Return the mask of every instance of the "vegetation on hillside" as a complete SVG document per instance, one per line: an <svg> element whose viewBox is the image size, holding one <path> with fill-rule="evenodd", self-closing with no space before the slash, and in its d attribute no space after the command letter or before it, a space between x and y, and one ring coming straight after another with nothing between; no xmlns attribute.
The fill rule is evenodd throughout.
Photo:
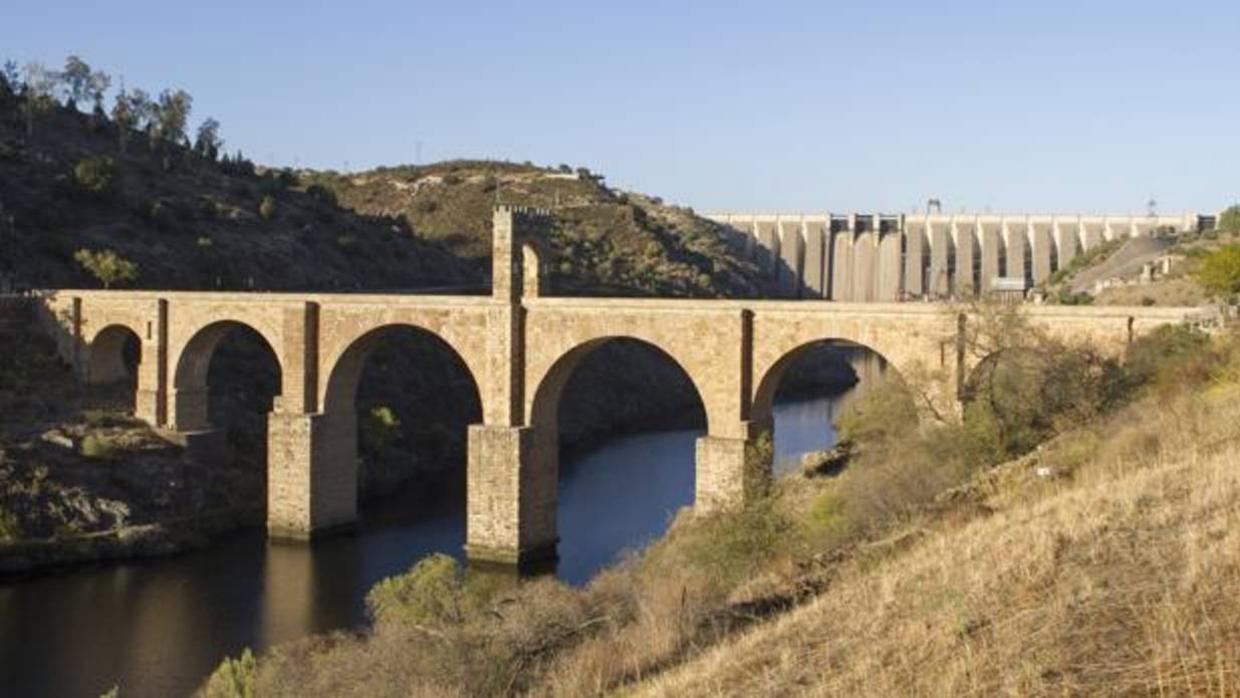
<svg viewBox="0 0 1240 698"><path fill-rule="evenodd" d="M74 260L78 250L109 250L141 269L138 285L157 288L302 289L392 288L476 283L476 270L439 245L416 236L402 219L356 214L301 186L291 170L261 170L239 153L225 155L218 120L204 119L190 140L191 95L181 90L166 90L154 97L139 89L120 87L111 110L103 108L109 77L71 56L63 72L32 64L20 72L10 60L0 78L0 281L38 287L89 286L103 281ZM86 97L95 105L88 115L79 111Z"/></svg>
<svg viewBox="0 0 1240 698"><path fill-rule="evenodd" d="M917 409L920 377L886 381L857 405L845 424L857 454L838 478L782 479L771 494L739 512L698 518L682 512L664 538L576 590L546 578L513 586L436 556L420 561L409 573L378 584L368 598L375 625L363 634L338 633L279 646L250 664L231 662L203 686L203 696L231 696L239 682L261 695L587 695L650 688L673 696L688 693L753 695L802 682L833 681L841 664L856 664L838 690L871 694L987 692L1022 686L1033 692L1083 687L1080 664L1111 643L1087 624L1062 622L1047 628L1064 646L1022 662L976 663L965 649L1014 623L1033 629L1028 617L1056 618L1065 599L1044 584L994 577L973 596L953 596L952 588L971 589L971 581L1032 557L1009 549L1024 540L1015 521L1051 506L1074 508L1083 488L1097 488L1099 472L1149 481L1143 468L1183 451L1186 439L1213 454L1240 435L1208 417L1202 401L1219 400L1240 377L1237 339L1211 339L1186 328L1169 328L1139 341L1123 365L1033 332L1013 311L981 310L970 351L1003 350L978 374L964 420ZM1109 613L1105 633L1137 632L1127 640L1173 649L1180 654L1129 656L1176 688L1229 679L1240 666L1233 650L1240 608L1224 604L1198 648L1185 643L1184 625L1128 624L1150 606L1132 606L1095 585L1078 590L1087 602L1081 613ZM885 585L885 569L925 556L949 583L909 576L901 585L931 584L932 598L911 587L893 604L870 595L854 605L833 602L838 594ZM843 651L824 653L785 634L751 650L732 650L732 643L765 636L825 606L857 618L823 617L797 631ZM1078 549L1068 515L1034 531L1039 540L1065 540L1071 563L1092 570L1088 547ZM1238 581L1222 556L1195 565L1212 583ZM1122 550L1131 529L1094 529L1110 550ZM1177 576L1156 576L1143 599L1177 591ZM1167 439L1138 427L1189 414ZM1197 498L1228 507L1234 519L1240 484L1231 476L1227 498ZM1005 521L993 541L975 533L991 521ZM1114 510L1135 513L1164 502L1153 498ZM896 626L879 613L898 606L909 614ZM926 658L922 638L931 638L947 654ZM1195 515L1187 508L1165 510L1162 522ZM1224 538L1200 538L1215 553L1228 543L1224 528ZM779 681L766 681L763 665L786 672ZM1184 606L1185 616L1157 616L1172 621L1196 619L1197 610ZM890 429L892 422L908 425L922 413L921 428ZM881 639L864 629L867 619L885 630ZM1020 595L1020 604L1002 605L1007 590ZM1218 436L1193 441L1184 428L1204 437L1207 426ZM1007 556L971 565L967 556ZM1071 401L1056 393L1075 380ZM971 685L946 680L973 676L981 678ZM1103 557L1096 565L1137 562ZM913 668L935 665L920 679Z"/></svg>
<svg viewBox="0 0 1240 698"><path fill-rule="evenodd" d="M555 293L602 295L755 296L766 290L755 267L744 259L738 244L724 227L695 215L691 209L665 205L661 199L615 190L584 168L573 171L566 166L555 169L506 162L454 161L424 166L402 166L352 174L302 173L303 180L326 189L343 205L364 214L400 217L421 235L438 240L463 257L481 263L490 256L491 207L497 203L547 208L555 215L550 240L553 257L548 263Z"/></svg>
<svg viewBox="0 0 1240 698"><path fill-rule="evenodd" d="M128 414L133 385L82 386L58 359L51 340L32 330L0 334L0 427L0 574L25 571L37 566L140 554L166 553L186 543L199 541L207 533L261 520L262 472L244 458L208 467L184 457L184 453Z"/></svg>
<svg viewBox="0 0 1240 698"><path fill-rule="evenodd" d="M1111 305L1199 305L1215 300L1232 303L1237 287L1232 275L1235 261L1228 261L1228 249L1240 243L1240 206L1232 206L1220 214L1214 228L1200 231L1162 231L1155 233L1171 244L1160 254L1170 259L1169 270L1158 272L1150 283L1116 285L1098 292L1086 291L1073 292L1072 281L1084 272L1105 263L1120 247L1119 241L1104 243L1073 259L1067 266L1051 275L1043 285L1050 301L1068 304L1095 303Z"/></svg>

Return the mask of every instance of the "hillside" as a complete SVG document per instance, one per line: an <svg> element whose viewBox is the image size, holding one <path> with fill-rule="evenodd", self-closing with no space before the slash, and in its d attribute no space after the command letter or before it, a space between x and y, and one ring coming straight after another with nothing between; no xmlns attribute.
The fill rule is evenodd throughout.
<svg viewBox="0 0 1240 698"><path fill-rule="evenodd" d="M1041 285L1050 302L1093 303L1101 305L1130 305L1184 306L1201 305L1216 300L1195 276L1203 257L1240 240L1240 232L1224 230L1207 230L1163 234L1133 239L1119 239L1103 243L1075 258L1064 269L1053 274ZM1153 267L1152 278L1141 278L1145 267Z"/></svg>
<svg viewBox="0 0 1240 698"><path fill-rule="evenodd" d="M753 264L741 261L743 257L728 231L717 223L696 216L691 209L666 205L658 198L614 190L583 168L571 171L504 162L456 161L430 165L386 168L347 175L325 172L301 172L301 179L331 188L342 205L363 215L400 218L421 236L441 243L463 258L474 262L483 274L490 251L491 206L502 203L551 209L556 217L550 243L555 257L548 261L555 291L575 295L756 296L766 290Z"/></svg>
<svg viewBox="0 0 1240 698"><path fill-rule="evenodd" d="M63 107L56 107L38 122L29 137L12 107L0 110L0 238L0 269L12 269L21 284L39 287L86 287L98 285L72 260L76 249L112 249L140 266L136 287L190 289L333 289L432 286L471 281L472 269L440 246L415 237L400 221L359 215L296 187L291 177L273 171L262 175L228 171L218 163L205 162L178 146L170 168L165 170L162 156L136 133L124 154L120 152L115 128ZM99 166L109 174L83 184L74 171L82 163L104 163L107 157L113 164ZM266 196L273 206L266 218L259 209Z"/></svg>
<svg viewBox="0 0 1240 698"><path fill-rule="evenodd" d="M86 287L98 285L72 258L78 249L111 249L139 265L135 287L181 289L387 289L449 286L482 294L488 284L491 208L496 202L542 206L554 210L552 275L559 292L571 294L753 296L763 291L756 269L733 254L722 228L685 210L642 195L613 192L592 177L558 178L558 170L494 162L452 162L420 167L397 167L347 175L326 172L256 169L241 156L213 161L180 144L156 144L144 131L131 131L122 151L120 129L105 116L84 114L56 102L27 129L21 100L0 88L0 273L30 287Z"/></svg>
<svg viewBox="0 0 1240 698"><path fill-rule="evenodd" d="M1103 426L1072 434L1033 457L1007 465L939 498L938 507L861 551L835 570L828 588L811 602L774 622L760 626L632 692L640 696L846 695L1237 695L1240 691L1240 609L1233 591L1240 586L1240 393L1233 382L1209 394L1181 395L1166 405L1142 403Z"/></svg>

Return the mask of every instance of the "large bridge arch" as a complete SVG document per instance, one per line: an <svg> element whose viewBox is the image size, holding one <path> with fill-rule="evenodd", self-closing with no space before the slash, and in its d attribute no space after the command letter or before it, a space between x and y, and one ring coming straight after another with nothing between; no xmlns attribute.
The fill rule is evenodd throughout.
<svg viewBox="0 0 1240 698"><path fill-rule="evenodd" d="M393 322L376 326L349 341L330 362L323 394L323 411L327 413L352 412L363 371L367 361L381 341L395 332L410 331L419 336L428 339L455 359L470 379L480 404L482 400L481 382L476 371L462 353L450 342L432 329L410 322Z"/></svg>
<svg viewBox="0 0 1240 698"><path fill-rule="evenodd" d="M560 490L560 427L561 407L566 397L566 389L588 359L604 346L620 342L635 345L681 374L693 394L706 424L705 431L709 432L710 417L704 389L680 357L649 340L629 334L613 334L584 340L561 352L542 375L541 380L530 387L528 424L532 433L531 451L526 465L519 474L523 505L529 514L530 527L524 533L533 541L546 542L559 540L558 525L558 510ZM701 483L708 478L701 474L698 463L693 470L693 502L698 502ZM686 453L687 457L697 459L692 450ZM665 386L659 385L654 389L665 390Z"/></svg>
<svg viewBox="0 0 1240 698"><path fill-rule="evenodd" d="M741 438L746 412L742 368L746 360L746 314L740 308L722 305L707 309L692 301L675 301L664 307L653 307L638 301L579 299L545 299L531 304L526 320L524 424L538 427L535 402L540 392L556 385L558 373L567 365L561 360L580 360L591 349L613 339L623 338L649 345L668 357L688 376L702 401L710 434Z"/></svg>
<svg viewBox="0 0 1240 698"><path fill-rule="evenodd" d="M174 428L181 432L203 431L210 427L208 412L208 375L212 360L220 344L234 331L247 331L260 339L273 359L280 373L278 384L282 386L288 377L286 369L281 360L280 342L274 342L271 333L243 321L227 319L220 319L203 324L191 332L173 355L175 361L172 376L171 422Z"/></svg>
<svg viewBox="0 0 1240 698"><path fill-rule="evenodd" d="M546 428L554 429L558 419L558 410L564 388L584 359L603 345L616 341L626 341L635 342L656 353L679 369L687 377L703 407L709 432L710 414L706 406L703 388L684 362L670 351L650 340L626 334L597 337L583 341L563 352L551 365L534 387L528 409L527 424L539 430Z"/></svg>
<svg viewBox="0 0 1240 698"><path fill-rule="evenodd" d="M821 347L830 347L860 350L871 354L877 359L880 370L886 371L891 365L890 360L880 352L865 344L841 338L829 337L809 340L787 352L768 367L764 373L757 381L751 408L751 420L763 424L771 423L775 398L788 370L814 350ZM858 372L858 381L864 381L871 377L863 376ZM898 368L890 368L898 374Z"/></svg>
<svg viewBox="0 0 1240 698"><path fill-rule="evenodd" d="M496 401L490 390L490 363L505 357L493 352L488 340L494 328L488 322L486 299L446 297L444 304L429 308L413 305L402 307L386 307L379 298L374 304L359 296L359 303L323 308L320 312L317 360L318 386L314 402L325 412L330 411L329 406L350 405L356 392L356 382L369 354L389 331L404 328L432 339L459 360L477 388L484 415L489 414Z"/></svg>
<svg viewBox="0 0 1240 698"><path fill-rule="evenodd" d="M482 418L482 385L461 354L443 337L422 326L398 322L378 326L353 339L337 356L327 374L322 410L324 423L328 425L336 443L331 459L323 462L322 467L334 471L324 475L353 493L341 495L341 501L352 498L355 507L359 492L359 456L362 452L359 436L358 409L359 389L371 358L384 342L400 340L417 342L417 345L404 345L406 349L426 347L427 351L435 353L454 366L450 373L458 373L470 384L457 387L470 393L463 398L465 405L473 405L466 411L477 411L467 417L472 424Z"/></svg>
<svg viewBox="0 0 1240 698"><path fill-rule="evenodd" d="M782 375L802 352L825 341L845 342L865 347L883 358L888 369L905 378L934 374L931 398L940 412L951 413L955 408L955 379L958 369L956 317L934 306L909 303L897 306L890 312L875 306L851 306L839 304L831 308L803 309L786 305L755 314L753 326L753 352L750 420L760 428L769 428L772 401Z"/></svg>

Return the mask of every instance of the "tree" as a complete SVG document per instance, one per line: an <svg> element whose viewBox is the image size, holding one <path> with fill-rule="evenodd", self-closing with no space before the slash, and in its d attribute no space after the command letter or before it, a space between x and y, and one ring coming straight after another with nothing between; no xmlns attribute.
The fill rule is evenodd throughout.
<svg viewBox="0 0 1240 698"><path fill-rule="evenodd" d="M219 135L220 124L215 118L207 118L198 128L196 140L194 146L194 151L201 157L212 162L216 160L223 147L223 142Z"/></svg>
<svg viewBox="0 0 1240 698"><path fill-rule="evenodd" d="M1227 232L1240 232L1240 205L1233 205L1222 212L1219 217L1216 225L1217 229Z"/></svg>
<svg viewBox="0 0 1240 698"><path fill-rule="evenodd" d="M154 112L158 136L166 144L182 143L186 138L186 128L192 104L192 98L187 92L179 90L165 90L160 94L158 105Z"/></svg>
<svg viewBox="0 0 1240 698"><path fill-rule="evenodd" d="M93 110L96 115L104 113L104 95L111 85L111 77L102 71L98 71L91 74L89 85L89 90L93 103Z"/></svg>
<svg viewBox="0 0 1240 698"><path fill-rule="evenodd" d="M24 69L25 93L22 109L26 119L27 136L33 136L34 121L41 115L51 110L55 103L53 95L56 83L56 74L48 69L40 63L27 63Z"/></svg>
<svg viewBox="0 0 1240 698"><path fill-rule="evenodd" d="M20 77L20 73L16 62L12 60L7 60L0 68L0 90L10 95L16 95L19 91Z"/></svg>
<svg viewBox="0 0 1240 698"><path fill-rule="evenodd" d="M64 70L58 75L65 94L67 105L73 107L84 101L91 95L92 79L92 71L89 65L77 56L71 55L66 59Z"/></svg>
<svg viewBox="0 0 1240 698"><path fill-rule="evenodd" d="M111 116L117 128L118 146L121 153L125 154L132 131L138 126L138 115L134 109L131 96L122 85L116 96Z"/></svg>
<svg viewBox="0 0 1240 698"><path fill-rule="evenodd" d="M21 75L17 62L10 59L5 61L1 70L0 75L10 91L15 94L20 91Z"/></svg>
<svg viewBox="0 0 1240 698"><path fill-rule="evenodd" d="M1220 248L1210 253L1203 258L1195 273L1197 280L1211 293L1220 296L1231 296L1240 292L1240 244L1232 244Z"/></svg>
<svg viewBox="0 0 1240 698"><path fill-rule="evenodd" d="M105 289L109 289L112 284L130 282L137 278L139 270L138 264L120 257L114 250L106 249L95 252L80 248L74 255L74 260L103 284Z"/></svg>

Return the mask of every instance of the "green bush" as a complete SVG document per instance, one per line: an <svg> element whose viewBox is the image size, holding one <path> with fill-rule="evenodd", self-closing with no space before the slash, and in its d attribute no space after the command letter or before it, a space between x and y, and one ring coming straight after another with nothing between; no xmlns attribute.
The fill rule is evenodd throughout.
<svg viewBox="0 0 1240 698"><path fill-rule="evenodd" d="M1220 214L1216 226L1217 230L1228 232L1240 232L1240 205L1234 205L1229 207Z"/></svg>
<svg viewBox="0 0 1240 698"><path fill-rule="evenodd" d="M1174 388L1189 384L1200 384L1208 379L1219 358L1213 351L1209 336L1197 329L1184 325L1164 325L1145 335L1137 338L1128 348L1124 366L1125 376L1130 389L1152 384L1156 388Z"/></svg>
<svg viewBox="0 0 1240 698"><path fill-rule="evenodd" d="M209 678L201 693L204 698L253 698L256 694L255 687L256 661L252 652L247 647L237 659L226 658Z"/></svg>
<svg viewBox="0 0 1240 698"><path fill-rule="evenodd" d="M113 439L104 435L90 434L85 437L80 445L82 455L88 458L99 460L109 459L114 456L116 449L116 445Z"/></svg>
<svg viewBox="0 0 1240 698"><path fill-rule="evenodd" d="M98 156L81 159L73 167L73 181L79 190L92 196L102 197L110 194L115 183L117 168L115 160L107 156Z"/></svg>
<svg viewBox="0 0 1240 698"><path fill-rule="evenodd" d="M366 597L366 605L373 620L378 624L411 624L423 627L439 627L459 625L477 617L480 610L489 603L499 588L493 575L467 575L455 559L447 555L438 553L422 558L406 573L384 579L370 589Z"/></svg>
<svg viewBox="0 0 1240 698"><path fill-rule="evenodd" d="M777 505L777 499L764 496L738 512L715 516L700 523L690 540L682 541L679 550L685 557L685 562L700 569L723 591L732 589L755 574L765 562L787 549L795 531L796 525Z"/></svg>
<svg viewBox="0 0 1240 698"><path fill-rule="evenodd" d="M1230 296L1240 293L1240 244L1230 244L1222 247L1207 254L1202 258L1195 272L1195 277L1209 293L1221 296Z"/></svg>
<svg viewBox="0 0 1240 698"><path fill-rule="evenodd" d="M131 282L137 278L140 269L137 264L121 257L115 252L109 249L94 251L79 249L74 254L74 260L82 267L102 283L105 289L111 288L112 284Z"/></svg>

